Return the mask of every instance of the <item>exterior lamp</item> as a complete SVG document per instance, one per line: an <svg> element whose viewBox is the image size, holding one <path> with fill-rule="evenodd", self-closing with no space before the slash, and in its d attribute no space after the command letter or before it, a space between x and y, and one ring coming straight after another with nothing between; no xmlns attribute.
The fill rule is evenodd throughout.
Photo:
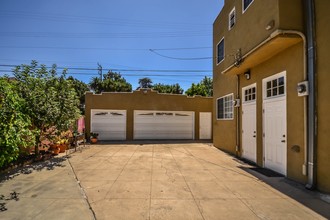
<svg viewBox="0 0 330 220"><path fill-rule="evenodd" d="M244 75L247 80L249 80L251 78L249 69L247 72L244 72Z"/></svg>

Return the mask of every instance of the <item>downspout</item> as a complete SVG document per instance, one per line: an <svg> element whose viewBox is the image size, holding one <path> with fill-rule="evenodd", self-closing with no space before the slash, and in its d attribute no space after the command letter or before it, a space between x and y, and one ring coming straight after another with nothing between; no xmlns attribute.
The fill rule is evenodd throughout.
<svg viewBox="0 0 330 220"><path fill-rule="evenodd" d="M236 156L238 156L238 152L241 150L240 147L240 119L239 108L240 102L239 104L236 108ZM240 99L239 92L240 80L239 75L236 75L237 79L237 86L236 84L237 88L236 95L236 100L239 100Z"/></svg>
<svg viewBox="0 0 330 220"><path fill-rule="evenodd" d="M308 50L307 51L308 61L307 59L308 75L309 85L308 108L308 182L306 188L310 189L314 189L316 185L316 150L317 146L316 142L317 132L317 120L316 91L316 82L315 59L316 61L315 52L315 17L314 0L305 0L306 27L307 45Z"/></svg>

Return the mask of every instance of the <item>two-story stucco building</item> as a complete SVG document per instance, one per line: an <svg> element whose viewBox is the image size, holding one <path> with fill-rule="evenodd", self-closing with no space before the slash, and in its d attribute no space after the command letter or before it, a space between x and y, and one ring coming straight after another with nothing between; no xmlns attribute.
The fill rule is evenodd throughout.
<svg viewBox="0 0 330 220"><path fill-rule="evenodd" d="M327 93L330 85L330 65L328 52L330 48L330 42L327 38L330 34L330 17L328 11L330 7L330 1L315 0L225 0L224 5L213 26L213 70L214 94L213 135L214 145L219 148L251 161L262 167L271 169L291 179L304 183L311 188L317 187L320 191L330 192L330 146L329 142L330 132L330 114L326 111L330 109L329 97Z"/></svg>

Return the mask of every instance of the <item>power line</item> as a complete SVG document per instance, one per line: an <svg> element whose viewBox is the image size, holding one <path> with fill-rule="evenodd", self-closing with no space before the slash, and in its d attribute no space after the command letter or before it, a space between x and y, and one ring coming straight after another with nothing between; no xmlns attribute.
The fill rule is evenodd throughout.
<svg viewBox="0 0 330 220"><path fill-rule="evenodd" d="M202 60L209 59L213 59L213 57L203 57L187 58L182 58L167 56L159 53L152 49L149 49L150 52L154 53L159 56L170 59L181 60Z"/></svg>
<svg viewBox="0 0 330 220"><path fill-rule="evenodd" d="M77 50L103 50L122 51L147 51L152 50L154 51L159 50L157 51L164 50L169 50L173 51L184 50L192 50L209 49L213 47L200 47L180 48L161 48L155 49L131 48L107 48L101 47L103 48L97 47L64 47L44 46L16 46L0 45L0 48L5 48L24 49L58 49Z"/></svg>
<svg viewBox="0 0 330 220"><path fill-rule="evenodd" d="M102 70L108 71L127 72L174 72L187 73L192 72L196 73L203 72L212 72L212 70L175 70L157 69L123 69L109 68L105 68ZM97 68L92 68L74 67L55 67L58 69L77 70L96 71L99 69ZM5 67L13 67L22 66L20 65L4 64L0 64L0 66ZM48 69L53 67L46 67Z"/></svg>
<svg viewBox="0 0 330 220"><path fill-rule="evenodd" d="M29 13L25 11L1 11L0 16L4 17L5 16L9 17L34 19L40 21L49 20L47 21L62 22L66 22L64 23L72 22L85 23L106 25L110 26L114 25L121 26L146 27L146 28L150 27L174 28L181 28L179 29L190 27L192 28L210 26L211 28L211 24L204 24L190 23L184 22L186 23L161 21L140 20L122 19L105 17L85 16L77 16L62 14L55 14Z"/></svg>
<svg viewBox="0 0 330 220"><path fill-rule="evenodd" d="M20 37L29 38L33 37L38 38L108 38L106 39L115 38L161 38L184 37L203 37L212 35L212 31L208 31L202 30L199 31L193 30L192 31L158 32L149 32L115 33L92 33L86 32L87 33L82 33L50 32L3 32L5 31L0 32L1 37Z"/></svg>

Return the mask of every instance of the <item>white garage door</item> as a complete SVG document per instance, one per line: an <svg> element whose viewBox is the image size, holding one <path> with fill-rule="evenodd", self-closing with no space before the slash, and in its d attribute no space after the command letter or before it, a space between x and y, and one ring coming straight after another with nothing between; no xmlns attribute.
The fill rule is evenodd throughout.
<svg viewBox="0 0 330 220"><path fill-rule="evenodd" d="M94 132L99 133L99 140L126 140L126 110L106 110L94 109L92 110L91 111L91 132Z"/></svg>
<svg viewBox="0 0 330 220"><path fill-rule="evenodd" d="M134 112L134 139L194 139L194 112L178 111L142 111L138 110Z"/></svg>

